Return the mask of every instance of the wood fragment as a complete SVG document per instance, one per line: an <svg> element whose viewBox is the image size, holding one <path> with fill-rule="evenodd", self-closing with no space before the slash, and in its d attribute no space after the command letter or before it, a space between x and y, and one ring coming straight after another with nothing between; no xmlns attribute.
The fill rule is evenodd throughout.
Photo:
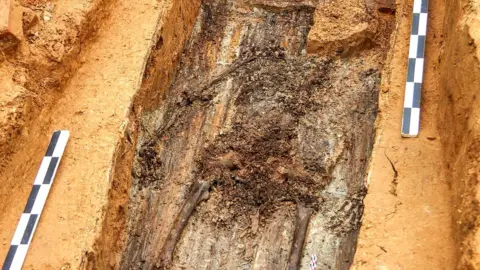
<svg viewBox="0 0 480 270"><path fill-rule="evenodd" d="M288 270L294 270L298 269L298 265L300 260L306 235L307 230L311 215L313 214L313 208L307 208L300 204L297 204L297 212L295 228L294 237L292 246L289 258Z"/></svg>
<svg viewBox="0 0 480 270"><path fill-rule="evenodd" d="M159 258L160 259L156 266L156 269L167 269L172 263L175 247L184 229L188 223L189 219L199 202L203 200L207 196L210 183L204 181L200 181L195 183L189 195L176 219L174 224L161 251Z"/></svg>

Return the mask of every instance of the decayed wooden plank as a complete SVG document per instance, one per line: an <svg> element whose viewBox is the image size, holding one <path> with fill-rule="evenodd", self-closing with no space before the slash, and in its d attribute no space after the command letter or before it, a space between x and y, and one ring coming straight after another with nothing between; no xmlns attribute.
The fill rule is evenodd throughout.
<svg viewBox="0 0 480 270"><path fill-rule="evenodd" d="M297 211L295 229L293 241L289 261L288 270L294 270L299 268L299 264L302 254L303 247L310 218L314 210L311 208L307 208L300 204L297 207Z"/></svg>
<svg viewBox="0 0 480 270"><path fill-rule="evenodd" d="M161 252L159 265L156 267L159 269L164 269L170 266L172 262L173 258L173 254L177 243L184 229L187 224L189 219L196 207L199 202L204 198L208 191L210 183L203 181L195 183L188 197L183 206L181 211L177 217L173 228L170 231L170 233Z"/></svg>

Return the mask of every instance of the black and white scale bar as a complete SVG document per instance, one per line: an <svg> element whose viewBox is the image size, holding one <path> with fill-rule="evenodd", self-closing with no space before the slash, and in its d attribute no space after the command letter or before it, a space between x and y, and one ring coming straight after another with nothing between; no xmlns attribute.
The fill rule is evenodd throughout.
<svg viewBox="0 0 480 270"><path fill-rule="evenodd" d="M402 124L402 128L401 132L403 137L417 137L419 132L420 114L420 107L421 91L423 80L425 45L427 28L428 10L428 0L414 0L413 11L413 17L410 40L408 67L405 94L403 114Z"/></svg>
<svg viewBox="0 0 480 270"><path fill-rule="evenodd" d="M69 131L62 130L54 132L50 141L48 148L40 166L27 202L16 229L6 258L3 265L2 270L12 270L21 269L34 233L39 220L52 184L58 167L69 137Z"/></svg>

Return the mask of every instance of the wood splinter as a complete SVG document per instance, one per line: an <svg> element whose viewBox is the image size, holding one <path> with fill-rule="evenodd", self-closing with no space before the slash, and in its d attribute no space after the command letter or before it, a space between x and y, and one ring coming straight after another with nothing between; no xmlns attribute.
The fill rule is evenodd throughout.
<svg viewBox="0 0 480 270"><path fill-rule="evenodd" d="M159 258L159 262L156 266L157 269L166 269L172 264L175 247L184 229L188 223L189 219L199 202L207 198L210 185L210 183L204 181L200 181L195 183L189 195L176 219L174 224L161 251Z"/></svg>
<svg viewBox="0 0 480 270"><path fill-rule="evenodd" d="M289 258L288 270L294 270L298 269L298 265L301 257L303 247L310 218L313 213L313 208L307 208L301 204L297 204L297 211L295 228L293 241L291 250Z"/></svg>

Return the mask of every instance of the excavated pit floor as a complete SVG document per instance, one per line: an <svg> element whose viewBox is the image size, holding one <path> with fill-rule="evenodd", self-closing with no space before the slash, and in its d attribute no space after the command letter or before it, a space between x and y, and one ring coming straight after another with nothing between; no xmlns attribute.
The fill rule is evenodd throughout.
<svg viewBox="0 0 480 270"><path fill-rule="evenodd" d="M365 194L364 178L373 143L380 73L389 38L379 38L378 29L384 27L380 37L389 37L388 21L371 14L363 4L363 17L368 27L355 37L358 50L352 52L348 41L324 55L307 54L307 38L313 22L315 7L306 1L233 1L211 0L202 3L192 34L185 47L174 80L166 91L152 89L164 93L159 106L143 113L132 173L133 179L127 215L126 244L121 261L121 269L177 269L190 268L194 265L196 269L284 269L290 266L307 266L312 254L322 258L319 269L348 269L352 261L363 209L362 200ZM202 193L197 183L209 187Z"/></svg>

